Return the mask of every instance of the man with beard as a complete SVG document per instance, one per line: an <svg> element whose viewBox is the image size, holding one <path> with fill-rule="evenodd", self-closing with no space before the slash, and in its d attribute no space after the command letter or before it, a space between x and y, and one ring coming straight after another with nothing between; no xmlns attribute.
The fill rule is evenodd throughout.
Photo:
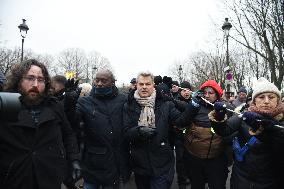
<svg viewBox="0 0 284 189"><path fill-rule="evenodd" d="M67 169L67 160L72 161L72 173L74 180L80 176L80 168L78 162L78 151L77 142L69 123L66 118L63 108L53 97L49 96L48 92L50 89L50 78L46 67L41 63L36 60L30 59L14 66L7 78L7 82L4 89L8 92L17 92L21 94L20 100L22 105L18 114L13 120L9 119L1 118L0 135L0 184L2 188L17 189L60 189L62 181L66 175Z"/></svg>
<svg viewBox="0 0 284 189"><path fill-rule="evenodd" d="M115 79L113 73L108 70L101 70L97 72L94 82L95 83L89 96L84 96L78 99L76 107L76 121L73 127L77 127L81 137L82 144L80 144L82 156L83 175L84 183L84 189L98 189L102 187L104 189L115 189L119 188L119 182L121 178L125 182L128 180L130 175L128 165L128 155L129 151L127 147L127 143L124 143L122 135L123 133L123 124L122 115L123 105L126 100L126 96L119 93L117 88L115 85Z"/></svg>

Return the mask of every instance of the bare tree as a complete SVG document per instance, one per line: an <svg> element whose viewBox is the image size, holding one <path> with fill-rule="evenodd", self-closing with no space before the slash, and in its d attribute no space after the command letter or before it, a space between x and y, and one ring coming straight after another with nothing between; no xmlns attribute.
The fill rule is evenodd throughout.
<svg viewBox="0 0 284 189"><path fill-rule="evenodd" d="M84 50L77 48L68 48L59 53L59 55L57 59L58 63L58 66L64 69L65 73L67 71L72 72L74 73L74 77L77 79L80 79L85 77L85 75L84 74L87 61L86 60L86 56Z"/></svg>
<svg viewBox="0 0 284 189"><path fill-rule="evenodd" d="M283 80L284 74L284 59L283 55L284 45L284 33L283 29L284 25L284 1L276 0L240 0L234 1L232 5L230 5L230 1L227 3L233 11L236 20L233 25L238 35L236 37L232 36L230 37L247 48L258 56L256 60L258 65L265 64L261 67L266 67L266 63L269 70L268 76L275 85L280 88ZM256 72L256 76L258 77L259 72Z"/></svg>
<svg viewBox="0 0 284 189"><path fill-rule="evenodd" d="M50 54L38 54L32 53L29 58L32 58L37 60L45 65L49 72L49 73L51 76L59 74L59 72L58 68L55 64L55 58Z"/></svg>
<svg viewBox="0 0 284 189"><path fill-rule="evenodd" d="M190 63L186 62L189 60L185 60L183 61L176 61L169 69L170 75L174 81L175 80L178 81L180 83L184 81L190 81Z"/></svg>
<svg viewBox="0 0 284 189"><path fill-rule="evenodd" d="M4 48L0 48L0 69L5 75L9 71L12 65L16 63L19 63L21 59L21 50L20 48L16 48L12 50L13 49Z"/></svg>
<svg viewBox="0 0 284 189"><path fill-rule="evenodd" d="M86 71L88 80L90 78L93 83L93 80L97 71L98 70L103 69L107 69L112 70L111 64L110 63L108 59L102 56L99 52L95 51L91 51L87 56L87 62ZM92 77L89 77L90 76Z"/></svg>

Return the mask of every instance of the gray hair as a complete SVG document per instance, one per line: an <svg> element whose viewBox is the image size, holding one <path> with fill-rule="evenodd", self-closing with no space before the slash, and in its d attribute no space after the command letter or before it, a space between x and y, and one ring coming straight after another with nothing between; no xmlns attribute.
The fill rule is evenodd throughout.
<svg viewBox="0 0 284 189"><path fill-rule="evenodd" d="M145 77L150 77L153 83L154 83L154 76L151 72L147 71L143 71L145 72L141 72L137 75L137 79L136 80L138 84L138 80L140 76Z"/></svg>

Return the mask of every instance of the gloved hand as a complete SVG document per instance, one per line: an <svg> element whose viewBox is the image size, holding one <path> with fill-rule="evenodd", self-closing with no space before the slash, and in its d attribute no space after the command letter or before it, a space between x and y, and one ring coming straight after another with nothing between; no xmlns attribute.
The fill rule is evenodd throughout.
<svg viewBox="0 0 284 189"><path fill-rule="evenodd" d="M199 107L199 105L203 103L203 101L201 97L204 97L203 93L201 91L197 91L193 93L192 96L192 102L194 106Z"/></svg>
<svg viewBox="0 0 284 189"><path fill-rule="evenodd" d="M162 91L161 90L162 99L165 101L170 101L174 102L175 100L171 94L167 94Z"/></svg>
<svg viewBox="0 0 284 189"><path fill-rule="evenodd" d="M144 138L148 139L153 137L156 133L156 129L151 127L145 126L140 126L138 129L139 135Z"/></svg>
<svg viewBox="0 0 284 189"><path fill-rule="evenodd" d="M78 160L76 160L71 163L72 167L72 178L75 182L80 179L82 175L82 171Z"/></svg>
<svg viewBox="0 0 284 189"><path fill-rule="evenodd" d="M157 85L156 88L157 93L160 93L162 97L163 100L166 101L170 101L174 98L172 98L171 90L169 89L172 89L168 87L167 84L163 83L161 83Z"/></svg>
<svg viewBox="0 0 284 189"><path fill-rule="evenodd" d="M218 103L218 101L214 103L215 117L216 120L219 121L224 120L226 113L227 109L226 111L226 106L224 102L219 101Z"/></svg>
<svg viewBox="0 0 284 189"><path fill-rule="evenodd" d="M163 83L167 85L170 90L172 87L172 78L167 76L164 76L162 80L163 80Z"/></svg>
<svg viewBox="0 0 284 189"><path fill-rule="evenodd" d="M257 113L248 111L246 112L242 115L243 120L249 125L254 132L258 130L261 125L263 125L263 121L262 121L264 117L261 115Z"/></svg>
<svg viewBox="0 0 284 189"><path fill-rule="evenodd" d="M68 79L65 85L65 92L75 91L78 87L79 80L74 81L76 80L73 78L72 79Z"/></svg>

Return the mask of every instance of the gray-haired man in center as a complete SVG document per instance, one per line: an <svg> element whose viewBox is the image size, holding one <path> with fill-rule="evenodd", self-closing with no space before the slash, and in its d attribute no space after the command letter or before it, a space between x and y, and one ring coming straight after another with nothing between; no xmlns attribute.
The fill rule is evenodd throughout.
<svg viewBox="0 0 284 189"><path fill-rule="evenodd" d="M138 75L137 80L137 90L134 90L129 94L128 101L124 106L124 125L126 128L125 136L130 142L132 166L135 176L135 181L138 189L169 189L172 183L174 172L174 154L168 139L168 133L170 124L178 118L181 113L175 108L173 103L164 99L160 91L155 89L154 84L154 75L148 72L143 72Z"/></svg>

